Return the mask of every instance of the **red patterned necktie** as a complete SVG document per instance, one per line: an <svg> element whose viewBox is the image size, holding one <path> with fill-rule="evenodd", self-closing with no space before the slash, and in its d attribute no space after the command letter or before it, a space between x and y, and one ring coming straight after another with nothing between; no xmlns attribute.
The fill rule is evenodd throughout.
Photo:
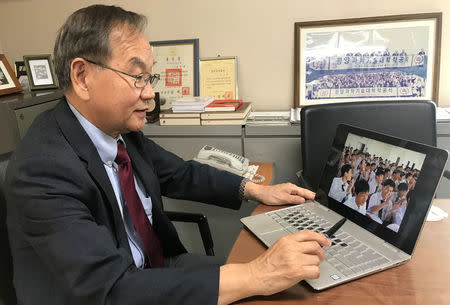
<svg viewBox="0 0 450 305"><path fill-rule="evenodd" d="M120 139L117 143L118 147L117 155L115 161L118 165L119 169L119 177L123 195L132 220L136 231L141 239L152 268L158 268L164 266L163 252L161 247L160 242L144 209L135 187L133 171L131 161L123 143Z"/></svg>

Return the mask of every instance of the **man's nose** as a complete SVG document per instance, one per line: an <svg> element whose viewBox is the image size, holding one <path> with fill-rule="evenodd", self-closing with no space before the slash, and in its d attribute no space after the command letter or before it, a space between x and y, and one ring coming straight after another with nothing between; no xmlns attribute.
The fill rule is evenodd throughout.
<svg viewBox="0 0 450 305"><path fill-rule="evenodd" d="M141 97L143 100L152 99L155 97L155 93L149 81L144 88L143 86L141 93Z"/></svg>

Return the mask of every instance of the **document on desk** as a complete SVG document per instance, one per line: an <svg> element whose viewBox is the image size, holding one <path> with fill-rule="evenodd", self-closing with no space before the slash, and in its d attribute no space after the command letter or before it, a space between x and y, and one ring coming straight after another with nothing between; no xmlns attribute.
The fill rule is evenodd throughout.
<svg viewBox="0 0 450 305"><path fill-rule="evenodd" d="M432 205L428 214L427 217L426 221L439 221L443 219L448 217L448 213L436 206Z"/></svg>
<svg viewBox="0 0 450 305"><path fill-rule="evenodd" d="M450 108L437 107L436 110L436 119L439 121L450 121Z"/></svg>

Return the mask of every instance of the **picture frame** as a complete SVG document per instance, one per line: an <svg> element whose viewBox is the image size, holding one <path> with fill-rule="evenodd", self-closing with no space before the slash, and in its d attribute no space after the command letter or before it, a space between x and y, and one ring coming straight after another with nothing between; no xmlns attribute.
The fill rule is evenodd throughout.
<svg viewBox="0 0 450 305"><path fill-rule="evenodd" d="M22 91L22 86L21 86L12 69L4 54L0 54L0 96L13 93L20 92Z"/></svg>
<svg viewBox="0 0 450 305"><path fill-rule="evenodd" d="M238 60L237 56L222 57L218 56L219 57L203 58L199 59L199 68L200 72L199 76L200 96L212 96L216 99L223 100L238 99Z"/></svg>
<svg viewBox="0 0 450 305"><path fill-rule="evenodd" d="M16 61L15 64L16 74L17 78L20 78L20 76L26 76L27 74L26 67L24 61Z"/></svg>
<svg viewBox="0 0 450 305"><path fill-rule="evenodd" d="M46 89L58 88L58 82L50 54L44 54L40 55L28 55L22 56L25 64L30 87L31 90Z"/></svg>
<svg viewBox="0 0 450 305"><path fill-rule="evenodd" d="M338 102L396 100L431 100L438 104L440 58L442 22L442 13L411 14L308 22L295 22L295 32L294 108L309 105Z"/></svg>
<svg viewBox="0 0 450 305"><path fill-rule="evenodd" d="M182 97L194 96L198 96L199 92L199 39L186 39L182 40L150 41L153 52L154 64L152 73L156 73L160 74L161 79L153 89L160 93L160 106L161 110L170 109L173 101Z"/></svg>

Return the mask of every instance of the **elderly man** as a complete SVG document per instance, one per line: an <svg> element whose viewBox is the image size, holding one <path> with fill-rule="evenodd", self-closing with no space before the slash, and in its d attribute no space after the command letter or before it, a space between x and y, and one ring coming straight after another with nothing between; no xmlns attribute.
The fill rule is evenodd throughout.
<svg viewBox="0 0 450 305"><path fill-rule="evenodd" d="M8 228L14 265L14 282L20 304L226 304L251 295L270 294L283 290L306 278L319 277L319 264L325 255L320 247L330 245L330 241L322 235L311 231L300 232L282 238L257 259L247 263L221 266L204 257L186 253L172 224L162 210L161 195L198 201L238 209L242 199L253 199L271 205L304 202L315 194L291 184L260 186L235 175L192 161L186 162L147 139L140 132L145 123L145 114L154 95L152 86L159 78L152 73L153 55L147 39L143 34L146 17L112 6L94 5L74 12L58 32L54 51L56 70L65 97L56 107L37 118L12 157L7 175Z"/></svg>

